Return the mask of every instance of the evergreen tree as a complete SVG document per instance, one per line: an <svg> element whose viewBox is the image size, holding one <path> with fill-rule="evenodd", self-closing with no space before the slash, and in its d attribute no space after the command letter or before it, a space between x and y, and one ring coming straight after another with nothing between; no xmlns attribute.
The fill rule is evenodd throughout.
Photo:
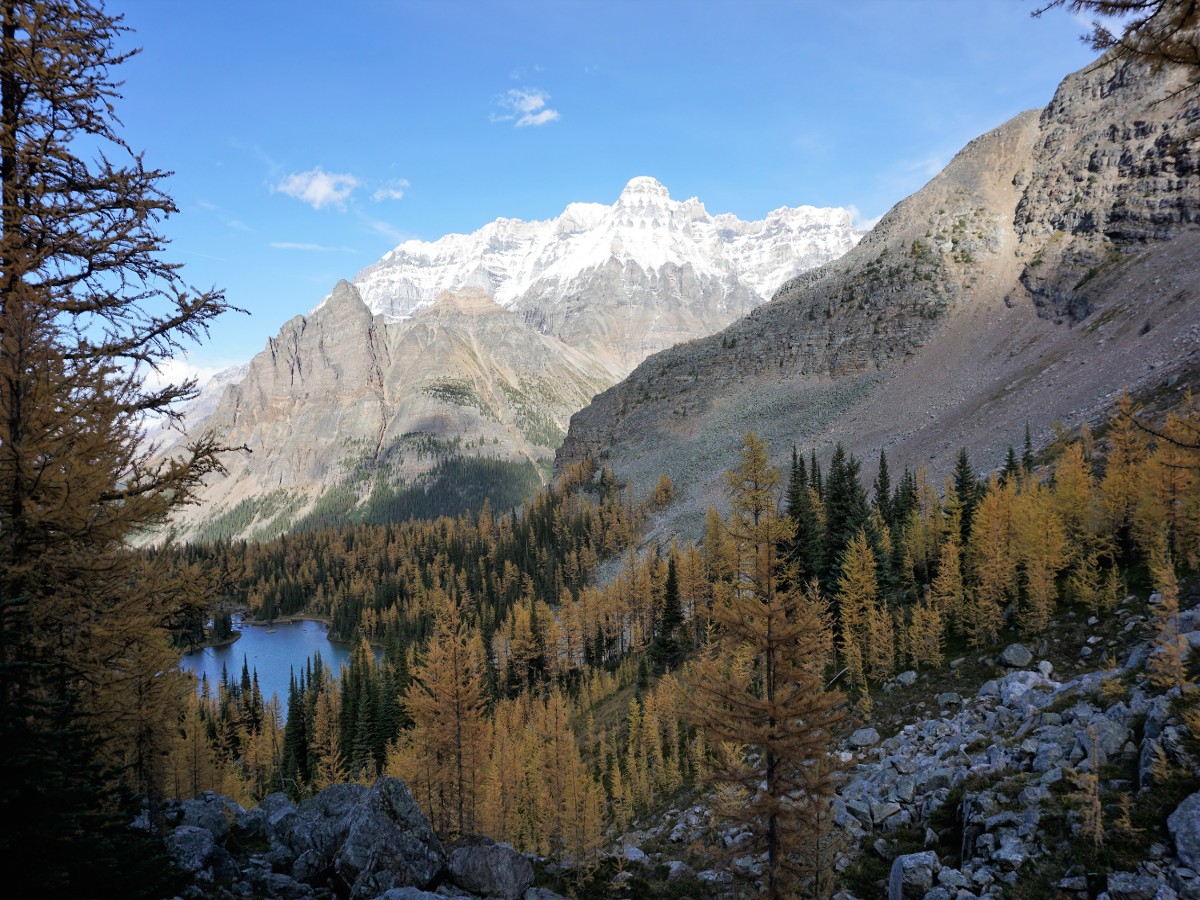
<svg viewBox="0 0 1200 900"><path fill-rule="evenodd" d="M894 524L892 501L892 489L885 451L881 447L877 473L873 487L874 494L873 499L874 508L878 510L884 521L889 525Z"/></svg>
<svg viewBox="0 0 1200 900"><path fill-rule="evenodd" d="M808 473L803 458L799 455L797 447L793 445L792 459L789 480L786 495L786 505L788 513L795 521L797 517L796 512L801 504L808 489Z"/></svg>
<svg viewBox="0 0 1200 900"><path fill-rule="evenodd" d="M830 462L830 469L825 485L824 509L825 513L825 536L823 570L823 582L827 590L833 590L840 574L842 562L846 549L854 535L868 526L870 507L859 477L860 463L838 443Z"/></svg>
<svg viewBox="0 0 1200 900"><path fill-rule="evenodd" d="M976 478L972 468L967 450L964 446L958 453L952 477L955 496L959 504L960 528L960 541L964 546L967 542L971 531L975 510L978 505L980 492L980 485Z"/></svg>
<svg viewBox="0 0 1200 900"><path fill-rule="evenodd" d="M1027 475L1032 474L1035 464L1032 439L1029 422L1027 420L1025 426L1023 452L1021 462L1022 471Z"/></svg>
<svg viewBox="0 0 1200 900"><path fill-rule="evenodd" d="M1006 460L1000 475L1000 482L1003 484L1016 480L1020 475L1022 471L1022 467L1018 460L1014 447L1010 444L1007 451Z"/></svg>
<svg viewBox="0 0 1200 900"><path fill-rule="evenodd" d="M787 513L794 526L794 534L787 546L788 557L795 568L793 575L798 585L820 574L823 559L823 528L820 514L817 508L820 502L818 492L810 485L803 458L798 455L794 448L792 468L787 494Z"/></svg>
<svg viewBox="0 0 1200 900"><path fill-rule="evenodd" d="M664 584L662 610L657 627L654 642L650 648L649 655L659 673L669 670L677 666L682 657L683 649L680 638L684 620L680 601L676 560L672 555L668 560L667 576Z"/></svg>

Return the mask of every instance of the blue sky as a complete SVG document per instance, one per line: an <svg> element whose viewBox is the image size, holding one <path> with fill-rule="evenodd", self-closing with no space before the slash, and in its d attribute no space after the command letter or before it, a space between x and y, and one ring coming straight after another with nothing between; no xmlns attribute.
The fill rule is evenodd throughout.
<svg viewBox="0 0 1200 900"><path fill-rule="evenodd" d="M320 0L109 0L109 11L124 12L142 53L122 68L124 100L118 108L129 141L153 166L175 171L167 186L181 211L166 223L171 255L196 287L221 286L231 302L252 312L216 324L210 341L189 355L201 372L247 359L289 318L313 308L341 277L349 278L404 239L471 231L496 218L547 219L574 200L612 203L631 176L653 175L678 199L698 196L709 210L755 219L782 205L853 206L863 222L877 217L936 173L965 142L1027 108L1044 106L1061 78L1094 57L1078 39L1086 24L1060 11L1033 20L1031 0L713 0L511 0Z"/></svg>

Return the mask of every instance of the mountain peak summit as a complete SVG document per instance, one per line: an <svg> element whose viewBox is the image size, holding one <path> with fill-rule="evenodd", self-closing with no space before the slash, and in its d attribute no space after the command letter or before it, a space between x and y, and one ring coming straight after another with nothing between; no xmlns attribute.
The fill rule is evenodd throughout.
<svg viewBox="0 0 1200 900"><path fill-rule="evenodd" d="M395 323L434 303L440 292L482 287L500 306L529 314L532 306L559 305L571 297L596 297L596 273L617 266L626 281L671 272L688 271L689 297L710 290L724 322L736 316L741 301L722 301L736 282L746 294L747 309L767 300L781 284L803 271L842 255L859 237L843 209L783 208L772 213L769 220L744 222L731 214L710 215L698 199L676 202L658 179L643 175L630 179L615 203L570 203L559 217L541 221L499 219L470 234L450 234L434 242L406 241L353 279L369 309ZM642 291L630 283L621 290Z"/></svg>
<svg viewBox="0 0 1200 900"><path fill-rule="evenodd" d="M649 176L636 176L627 183L621 194L622 199L633 196L643 197L648 195L670 200L668 189L654 177Z"/></svg>

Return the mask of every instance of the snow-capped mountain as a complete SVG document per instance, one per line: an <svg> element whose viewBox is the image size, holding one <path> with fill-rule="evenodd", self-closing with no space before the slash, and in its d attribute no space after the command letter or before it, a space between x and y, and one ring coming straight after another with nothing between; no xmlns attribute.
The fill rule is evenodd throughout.
<svg viewBox="0 0 1200 900"><path fill-rule="evenodd" d="M780 207L759 221L746 222L731 214L710 215L699 200L674 201L664 186L652 177L633 177L614 204L572 203L557 218L531 222L501 218L468 235L452 234L432 242L406 241L353 279L367 306L390 321L402 320L430 304L443 292L482 287L503 307L522 309L522 298L531 293L569 295L592 274L611 263L649 275L669 269L689 269L698 281L744 286L762 303L790 277L841 256L859 240L849 212L840 208Z"/></svg>
<svg viewBox="0 0 1200 900"><path fill-rule="evenodd" d="M289 321L247 368L204 393L187 418L191 431L212 430L229 444L254 451L231 459L227 476L215 479L176 525L210 535L275 533L310 514L328 515L327 494L355 504L389 491L415 490L426 496L449 456L478 457L498 503L497 471L545 474L572 415L655 351L715 332L764 303L783 281L847 252L860 237L845 209L780 208L759 222L744 222L730 214L711 216L697 199L675 202L657 180L643 177L632 179L614 204L573 203L556 219L538 222L498 219L470 235L450 235L433 242L406 241L350 283L341 283L314 311Z"/></svg>

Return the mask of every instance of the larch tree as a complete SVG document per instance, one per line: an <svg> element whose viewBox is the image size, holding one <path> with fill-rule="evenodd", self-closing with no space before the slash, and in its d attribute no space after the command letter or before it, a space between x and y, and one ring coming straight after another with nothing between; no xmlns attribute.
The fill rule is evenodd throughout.
<svg viewBox="0 0 1200 900"><path fill-rule="evenodd" d="M458 603L442 595L438 603L438 618L423 660L414 670L403 704L414 725L390 767L408 780L429 782L414 789L414 797L430 799L429 817L441 833L458 835L475 829L485 767L487 730L484 712L486 693L482 642L462 618Z"/></svg>
<svg viewBox="0 0 1200 900"><path fill-rule="evenodd" d="M871 624L876 617L877 594L876 561L864 531L860 529L851 540L846 550L835 597L838 606L840 623L840 647L842 663L845 667L848 683L860 692L860 698L867 698L867 674L870 663L870 646Z"/></svg>
<svg viewBox="0 0 1200 900"><path fill-rule="evenodd" d="M1003 608L1015 596L1017 585L1017 563L1013 545L1013 513L1016 495L1016 478L1002 484L997 477L993 476L976 511L968 551L973 580L972 589L966 597L964 620L965 630L973 646L979 647L994 643L1003 627Z"/></svg>
<svg viewBox="0 0 1200 900"><path fill-rule="evenodd" d="M209 322L228 307L219 292L192 292L177 266L164 260L160 222L176 209L161 187L166 172L150 169L122 138L114 111L120 89L111 71L128 59L121 20L89 0L5 0L0 3L0 752L7 761L0 810L7 820L39 824L3 832L0 855L23 860L48 854L71 862L52 874L42 867L18 866L33 879L39 871L66 892L81 881L131 875L139 866L111 862L136 842L105 841L118 784L156 800L172 742L169 726L178 721L185 696L169 635L202 601L198 579L172 576L165 555L146 562L127 551L126 540L162 523L175 505L189 501L204 476L219 467L219 446L206 437L163 463L142 439L149 417L171 416L175 404L194 395L194 382L151 388L144 381L147 372L205 334ZM37 885L8 885L26 896L44 893Z"/></svg>
<svg viewBox="0 0 1200 900"><path fill-rule="evenodd" d="M727 532L737 549L732 580L719 591L713 613L715 625L712 644L689 673L686 698L690 718L703 729L715 752L708 778L731 803L721 804L720 815L749 828L755 847L767 853L766 895L780 898L810 874L799 855L820 827L833 790L833 773L829 758L833 724L840 718L841 696L825 688L822 676L811 669L811 656L828 651L825 612L798 590L785 588L777 548L790 537L791 522L777 513L779 475L769 464L766 445L752 432L746 435L739 465L726 474L732 506Z"/></svg>

